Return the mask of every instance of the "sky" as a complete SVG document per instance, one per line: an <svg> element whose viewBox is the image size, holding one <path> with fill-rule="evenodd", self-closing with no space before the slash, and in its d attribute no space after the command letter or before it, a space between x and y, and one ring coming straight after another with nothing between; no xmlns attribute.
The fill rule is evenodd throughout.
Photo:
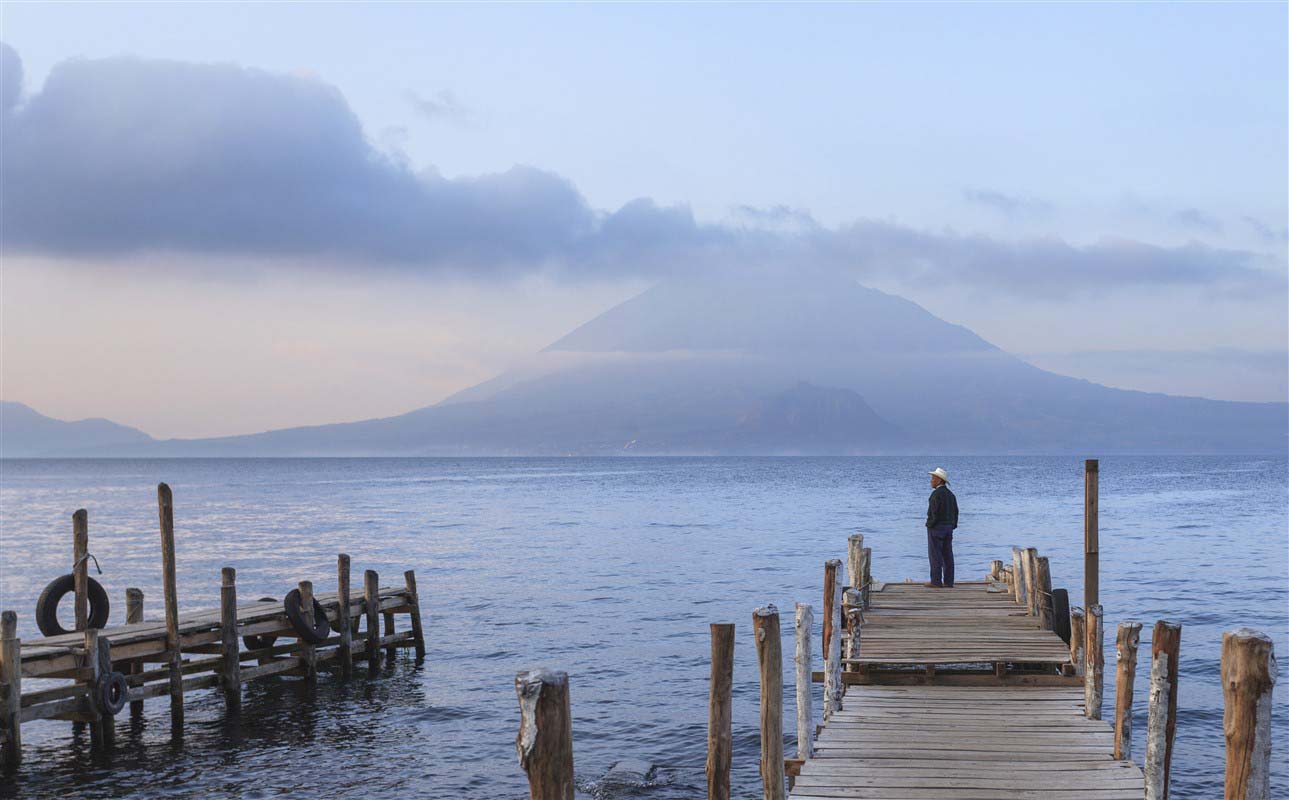
<svg viewBox="0 0 1289 800"><path fill-rule="evenodd" d="M504 370L583 322L662 279L705 270L832 268L909 299L1042 367L1119 387L1237 400L1289 399L1289 12L1284 4L445 5L4 3L0 8L3 125L0 129L0 395L61 419L103 416L159 436L210 436L389 415L425 406Z"/></svg>

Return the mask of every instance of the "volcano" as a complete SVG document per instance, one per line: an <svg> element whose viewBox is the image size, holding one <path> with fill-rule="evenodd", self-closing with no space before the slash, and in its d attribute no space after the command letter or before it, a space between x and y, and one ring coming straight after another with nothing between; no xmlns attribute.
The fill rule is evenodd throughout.
<svg viewBox="0 0 1289 800"><path fill-rule="evenodd" d="M876 454L919 453L1284 453L1289 429L1289 404L1227 402L1114 389L1041 370L995 347L966 328L943 321L908 300L835 276L805 279L673 280L664 282L575 329L515 369L433 405L397 417L214 439L153 441L111 446L113 455L337 456L341 455Z"/></svg>

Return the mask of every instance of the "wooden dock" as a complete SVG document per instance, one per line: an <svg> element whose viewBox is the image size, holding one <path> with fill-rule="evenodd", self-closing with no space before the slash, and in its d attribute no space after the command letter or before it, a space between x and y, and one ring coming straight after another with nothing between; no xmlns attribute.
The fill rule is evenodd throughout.
<svg viewBox="0 0 1289 800"><path fill-rule="evenodd" d="M17 638L17 612L5 610L0 617L0 760L7 771L16 768L22 759L22 726L30 722L53 719L89 724L94 748L110 750L114 744L115 716L129 704L132 715L141 713L144 700L168 696L172 729L182 732L185 693L213 687L222 691L231 714L240 710L242 685L250 680L289 674L315 680L321 664L334 663L344 677L350 675L356 658L366 661L370 671L378 668L383 653L388 661L400 649L415 649L418 658L426 654L415 572L405 571L403 586L380 586L377 572L366 569L359 591L351 592L349 555L337 556L336 591L315 593L313 581L299 581L285 596L238 603L235 569L226 567L220 573L220 606L216 609L179 613L172 497L168 485L158 487L163 564L164 612L160 619L144 620L143 593L135 588L125 589L125 624L107 626L107 592L88 576L88 516L83 509L73 515L73 572L49 584L66 594L74 584L76 631L24 640ZM39 600L35 616L42 629L60 623L50 622L62 593ZM99 608L91 608L91 586L97 592Z"/></svg>
<svg viewBox="0 0 1289 800"><path fill-rule="evenodd" d="M959 583L952 589L935 589L912 583L890 583L870 588L870 608L863 613L858 656L845 660L843 708L832 712L815 742L813 755L797 767L792 798L856 798L864 800L1005 800L1013 798L1064 798L1084 800L1140 800L1144 794L1143 772L1128 759L1114 759L1115 737L1111 725L1085 715L1085 680L1073 674L1070 646L1014 601L1015 596L1002 581Z"/></svg>

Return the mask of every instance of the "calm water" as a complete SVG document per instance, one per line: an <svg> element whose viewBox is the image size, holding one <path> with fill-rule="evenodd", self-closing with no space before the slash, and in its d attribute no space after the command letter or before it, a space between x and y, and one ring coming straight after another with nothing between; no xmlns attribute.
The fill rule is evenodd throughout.
<svg viewBox="0 0 1289 800"><path fill-rule="evenodd" d="M759 797L755 651L748 632L754 607L820 601L823 561L845 555L846 536L858 528L869 537L878 580L922 579L927 460L873 459L666 459L5 461L0 482L0 608L19 610L21 635L35 636L33 605L43 585L70 566L70 515L78 506L89 509L91 542L119 623L127 585L144 589L148 619L160 616L162 595L154 484L165 479L175 491L181 609L216 607L220 566L237 567L240 596L281 595L302 578L333 589L337 551L393 579L409 566L418 572L430 654L422 665L405 657L370 680L362 668L348 685L325 673L312 690L298 679L278 678L247 685L241 720L228 722L217 692L190 694L184 737L171 739L166 702L151 701L142 721L118 716L118 748L110 762L91 756L86 735L74 739L69 723L39 722L24 727L26 763L14 778L0 778L0 794L27 797L349 797L522 798L527 790L512 749L519 718L512 677L527 666L550 665L571 673L576 768L587 795L674 800L703 797L709 621L737 622L734 786L739 797ZM1114 625L1125 618L1143 621L1142 653L1156 618L1184 624L1174 798L1218 796L1224 760L1218 661L1221 631L1244 623L1272 634L1283 664L1289 651L1289 465L1283 457L1151 457L1102 460L1102 595L1111 655ZM1081 598L1082 462L1067 458L957 458L944 460L963 510L955 551L963 578L980 576L991 558L1009 559L1011 544L1035 546L1051 557L1053 582ZM628 756L659 764L657 784L607 793L597 783L612 762ZM1289 689L1282 680L1276 698L1273 794L1288 796ZM1146 669L1138 669L1138 751L1144 739Z"/></svg>

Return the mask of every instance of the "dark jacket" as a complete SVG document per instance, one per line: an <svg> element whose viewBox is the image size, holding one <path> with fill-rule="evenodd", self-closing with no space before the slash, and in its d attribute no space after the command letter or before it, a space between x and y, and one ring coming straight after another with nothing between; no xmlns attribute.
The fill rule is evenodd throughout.
<svg viewBox="0 0 1289 800"><path fill-rule="evenodd" d="M958 523L958 507L955 495L951 492L946 484L942 484L932 491L929 500L926 527L935 528L946 526L952 530L956 528Z"/></svg>

